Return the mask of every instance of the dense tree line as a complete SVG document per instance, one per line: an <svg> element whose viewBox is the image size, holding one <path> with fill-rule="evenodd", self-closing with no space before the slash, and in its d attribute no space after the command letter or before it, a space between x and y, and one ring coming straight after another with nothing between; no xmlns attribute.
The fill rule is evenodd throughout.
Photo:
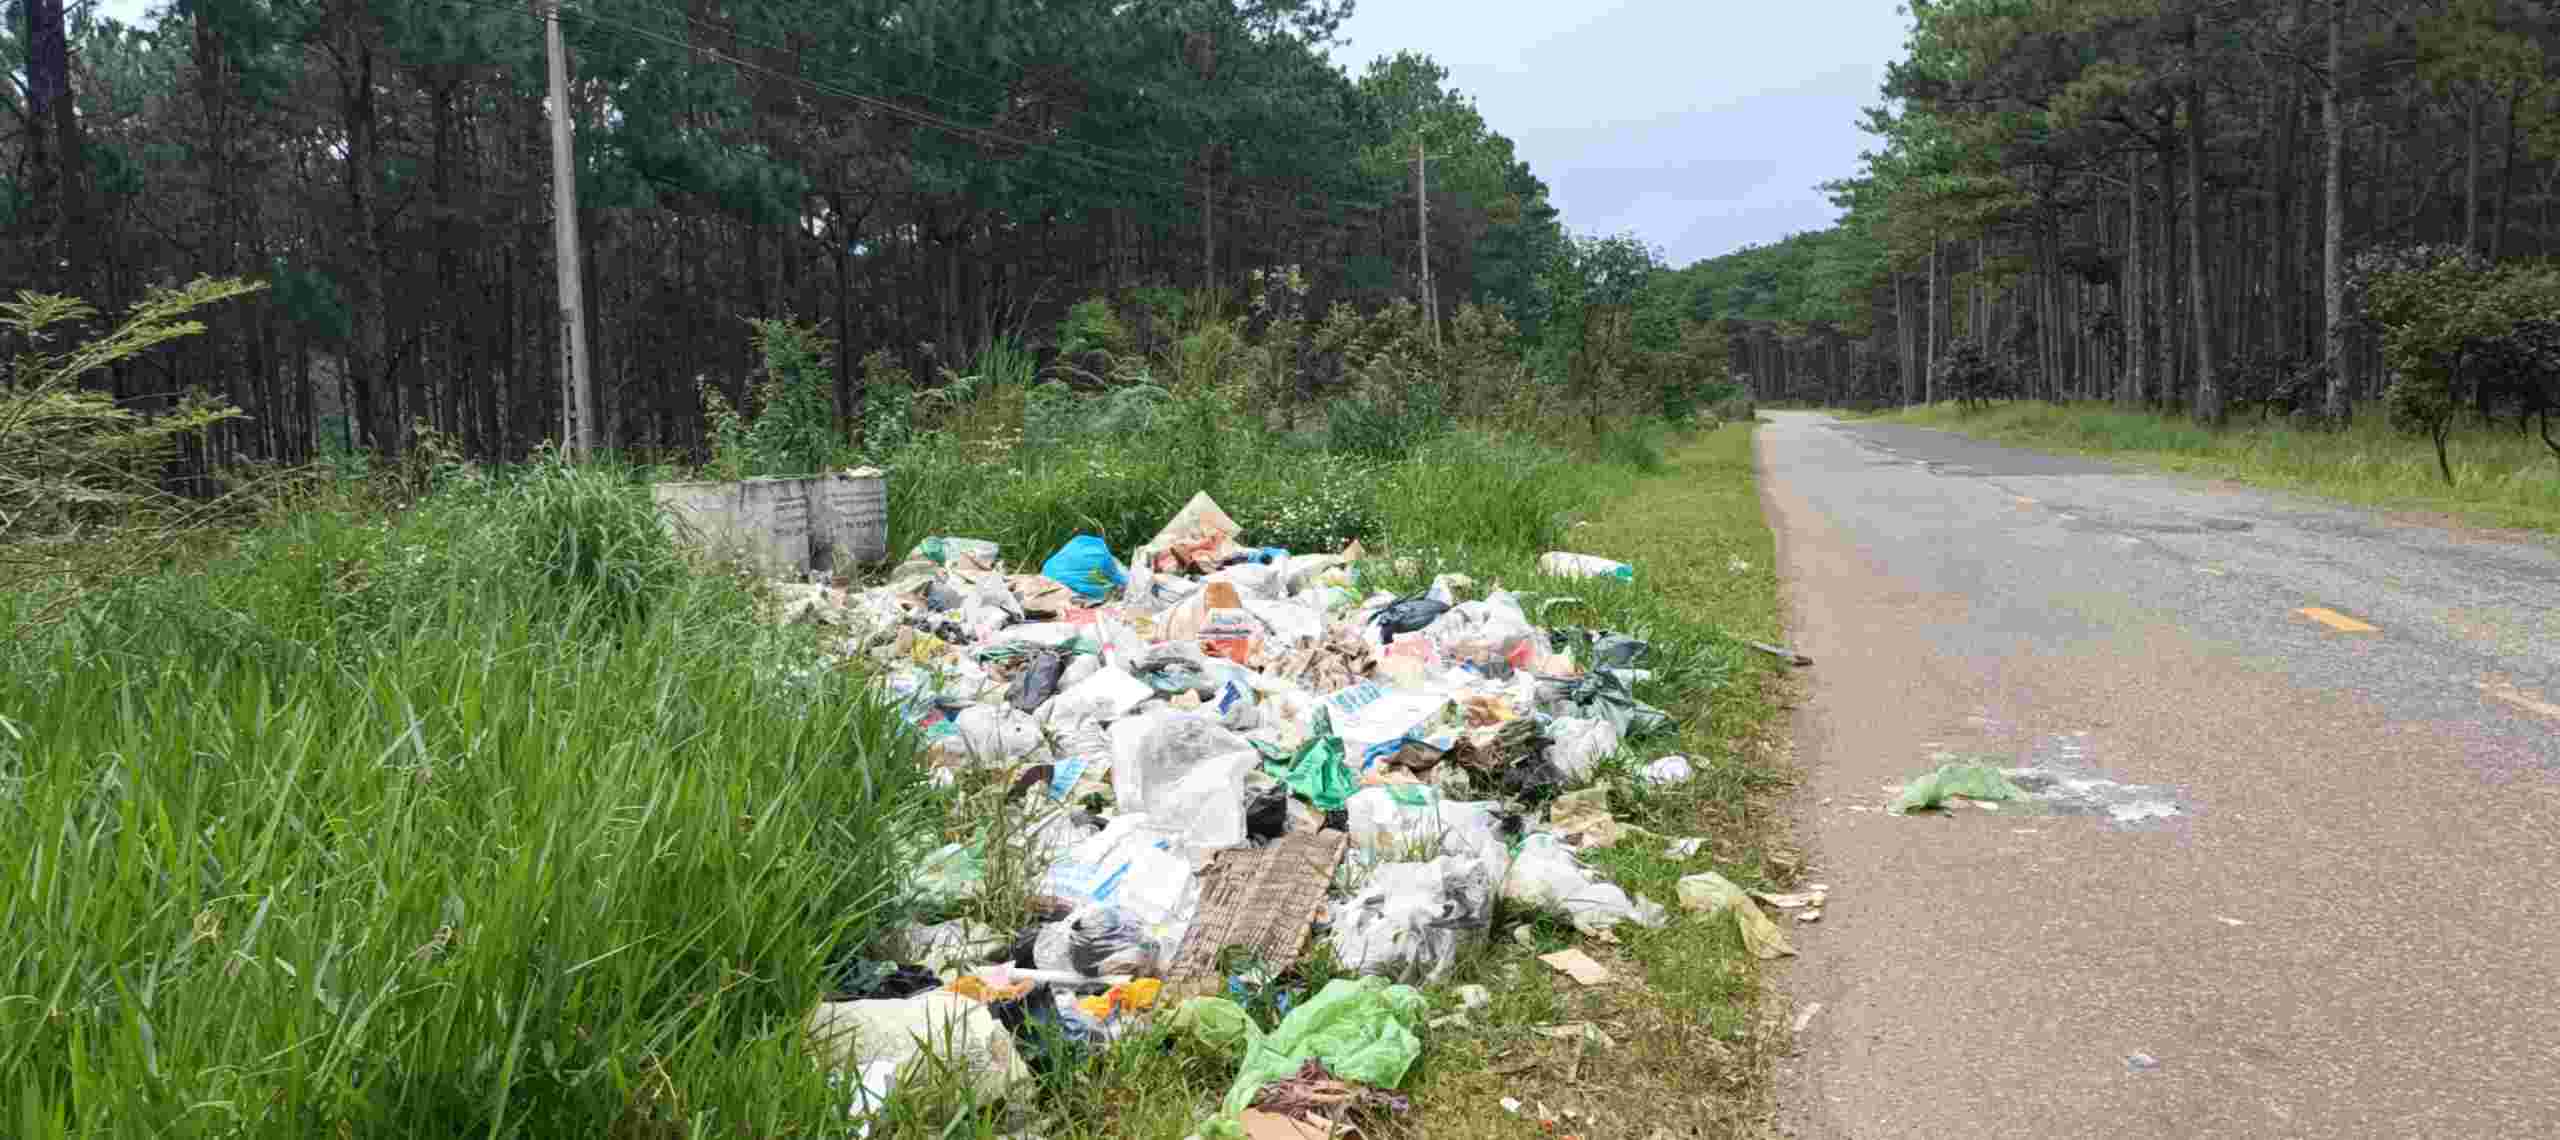
<svg viewBox="0 0 2560 1140"><path fill-rule="evenodd" d="M834 339L838 407L858 410L862 358L884 348L926 378L1016 334L1043 350L1072 304L1105 293L1144 314L1204 285L1240 292L1251 269L1301 266L1308 313L1416 299L1445 322L1467 301L1501 312L1533 344L1556 294L1553 266L1573 250L1540 181L1429 59L1403 54L1352 76L1326 58L1350 0L726 0L573 0L565 9L587 328L603 444L698 450L706 383L740 402L754 371L747 320L788 314L824 324ZM331 445L398 450L420 421L485 456L516 456L561 431L561 323L555 295L542 25L535 7L498 0L183 0L130 28L57 0L17 0L4 46L28 78L0 129L0 257L14 286L81 295L111 314L160 285L207 274L255 277L269 288L202 314L210 328L184 349L116 366L98 382L146 407L200 388L251 413L222 427L215 454L298 462ZM1428 154L1430 298L1421 296L1416 154Z"/></svg>
<svg viewBox="0 0 2560 1140"><path fill-rule="evenodd" d="M2498 366L2535 358L2534 344L2499 340L2548 316L2527 303L2541 288L2488 267L2540 261L2560 249L2560 95L2549 60L2560 47L2560 10L2522 0L1914 0L1912 33L1865 125L1877 140L1857 176L1828 187L1845 216L1839 225L1687 270L1717 283L1713 303L1766 395L1889 403L1993 395L2102 399L2180 409L2208 422L2253 405L2339 417L2404 380L2453 377L2435 396L2490 411L2532 412L2555 399L2548 384L2501 381ZM2502 289L2517 298L2506 321L2460 343L2422 348L2446 368L2404 367L2393 348L2458 314L2368 303L2374 274L2465 262L2463 284L2392 295L2450 298Z"/></svg>

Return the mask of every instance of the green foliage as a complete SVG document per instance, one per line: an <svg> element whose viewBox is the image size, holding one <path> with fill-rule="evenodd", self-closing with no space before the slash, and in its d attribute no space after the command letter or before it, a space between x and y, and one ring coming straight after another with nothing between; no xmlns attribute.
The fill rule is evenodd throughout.
<svg viewBox="0 0 2560 1140"><path fill-rule="evenodd" d="M866 457L876 459L901 450L911 442L916 432L916 386L912 375L889 351L876 349L861 360L859 382L863 390L861 440Z"/></svg>
<svg viewBox="0 0 2560 1140"><path fill-rule="evenodd" d="M1334 553L1355 539L1376 543L1385 537L1378 501L1377 474L1369 465L1336 455L1265 453L1256 456L1252 468L1232 473L1223 490L1222 506L1231 501L1230 514L1253 542L1301 553Z"/></svg>
<svg viewBox="0 0 2560 1140"><path fill-rule="evenodd" d="M708 472L719 479L810 475L839 464L850 454L837 428L832 392L832 342L810 324L783 319L750 318L752 344L763 362L763 376L753 389L757 409L751 420L733 409L707 381L700 389L713 448Z"/></svg>
<svg viewBox="0 0 2560 1140"><path fill-rule="evenodd" d="M842 1116L843 1098L806 1059L797 1024L837 957L860 948L898 917L889 906L928 798L906 729L848 676L820 672L806 636L765 626L736 582L692 577L666 587L656 607L597 639L578 611L611 602L576 561L549 562L536 533L595 508L559 482L593 475L532 472L529 488L462 487L391 523L310 503L184 573L141 577L82 599L77 618L0 646L0 871L13 884L0 970L11 1135L598 1135L654 1120L753 1120L761 1130Z"/></svg>
<svg viewBox="0 0 2560 1140"><path fill-rule="evenodd" d="M1133 344L1129 331L1119 320L1107 297L1096 295L1075 303L1061 320L1057 330L1058 351L1067 357L1080 358L1095 351L1119 355L1131 352Z"/></svg>
<svg viewBox="0 0 2560 1140"><path fill-rule="evenodd" d="M2373 250L2357 258L2353 267L2362 319L2379 331L2391 379L2384 396L2394 424L2429 437L2435 447L2440 474L2449 486L2456 480L2447 447L2455 416L2490 384L2533 384L2529 396L2540 398L2540 330L2560 319L2560 267L2512 261L2495 265L2459 247L2418 246Z"/></svg>
<svg viewBox="0 0 2560 1140"><path fill-rule="evenodd" d="M1996 360L1978 341L1958 340L1941 354L1935 363L1934 382L1936 391L1966 407L1986 407L1994 398L2008 394L2006 379Z"/></svg>
<svg viewBox="0 0 2560 1140"><path fill-rule="evenodd" d="M119 404L109 393L82 386L84 381L113 365L138 358L157 346L204 331L194 310L259 290L256 282L199 277L182 288L152 290L112 328L68 345L58 341L97 315L92 307L74 298L20 291L13 302L0 303L0 324L19 344L0 394L0 593L28 590L41 583L71 589L117 576L152 561L220 507L173 494L161 483L165 467L189 442L203 443L210 428L241 416L240 411L197 391L188 393L167 410L151 416Z"/></svg>

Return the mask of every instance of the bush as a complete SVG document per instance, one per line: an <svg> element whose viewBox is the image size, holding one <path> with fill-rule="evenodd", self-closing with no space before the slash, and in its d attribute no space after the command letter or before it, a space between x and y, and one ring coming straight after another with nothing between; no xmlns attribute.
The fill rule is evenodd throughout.
<svg viewBox="0 0 2560 1140"><path fill-rule="evenodd" d="M111 395L81 385L105 368L204 330L188 313L264 287L243 280L199 278L182 289L154 289L108 332L57 352L49 348L64 327L88 321L96 311L78 299L21 291L13 302L0 302L0 323L22 344L0 389L0 544L12 552L0 565L0 592L28 591L45 585L70 591L123 576L163 556L172 544L207 521L214 508L172 493L163 486L165 467L183 444L241 412L195 392L167 412L150 417L119 405ZM24 615L32 622L62 611L52 604ZM67 605L68 592L53 599Z"/></svg>
<svg viewBox="0 0 2560 1140"><path fill-rule="evenodd" d="M753 389L755 412L751 419L730 408L717 389L705 382L701 390L713 446L709 472L717 479L811 475L842 464L851 456L838 431L832 393L832 343L811 325L784 319L751 319L752 343L764 362L764 377Z"/></svg>
<svg viewBox="0 0 2560 1140"><path fill-rule="evenodd" d="M1132 351L1132 337L1114 311L1108 298L1097 295L1073 304L1057 326L1058 351L1068 358L1081 358L1096 351L1122 356Z"/></svg>

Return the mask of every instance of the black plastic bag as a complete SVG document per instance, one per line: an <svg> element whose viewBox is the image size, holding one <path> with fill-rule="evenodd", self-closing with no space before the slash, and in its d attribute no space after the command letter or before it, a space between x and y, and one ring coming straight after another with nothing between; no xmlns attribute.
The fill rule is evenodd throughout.
<svg viewBox="0 0 2560 1140"><path fill-rule="evenodd" d="M1275 784L1257 791L1249 789L1245 794L1245 827L1247 838L1257 846L1280 837L1286 832L1289 815L1288 808L1291 794L1287 784Z"/></svg>
<svg viewBox="0 0 2560 1140"><path fill-rule="evenodd" d="M940 988L943 984L937 974L919 965L856 959L839 968L836 981L843 1000L901 999Z"/></svg>
<svg viewBox="0 0 2560 1140"><path fill-rule="evenodd" d="M1396 636L1420 631L1430 626L1451 608L1449 604L1419 594L1389 604L1378 611L1371 620L1380 627L1384 644L1391 644Z"/></svg>

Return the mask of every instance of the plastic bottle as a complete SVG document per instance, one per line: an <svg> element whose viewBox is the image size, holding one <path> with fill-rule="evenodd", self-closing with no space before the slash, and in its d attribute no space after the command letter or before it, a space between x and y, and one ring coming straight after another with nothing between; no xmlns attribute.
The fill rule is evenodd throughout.
<svg viewBox="0 0 2560 1140"><path fill-rule="evenodd" d="M1557 551L1542 554L1537 566L1541 572L1560 577L1613 577L1622 581L1632 581L1635 569L1630 565L1591 555Z"/></svg>

